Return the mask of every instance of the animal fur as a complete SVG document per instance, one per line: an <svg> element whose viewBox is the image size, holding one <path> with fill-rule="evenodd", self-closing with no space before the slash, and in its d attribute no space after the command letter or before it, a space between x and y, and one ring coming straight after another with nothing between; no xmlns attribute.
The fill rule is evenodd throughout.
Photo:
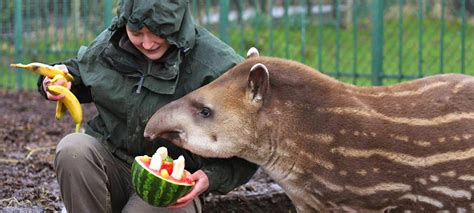
<svg viewBox="0 0 474 213"><path fill-rule="evenodd" d="M391 86L369 87L359 87L343 83L300 63L276 58L256 56L247 59L213 82L162 108L150 120L144 133L149 138L163 137L173 139L174 143L197 154L210 157L240 157L259 165L285 190L299 212L401 211L430 212L445 210L463 212L474 211L473 193L474 185L474 77L458 74L443 74L406 82ZM202 114L206 107L209 111L209 116Z"/></svg>

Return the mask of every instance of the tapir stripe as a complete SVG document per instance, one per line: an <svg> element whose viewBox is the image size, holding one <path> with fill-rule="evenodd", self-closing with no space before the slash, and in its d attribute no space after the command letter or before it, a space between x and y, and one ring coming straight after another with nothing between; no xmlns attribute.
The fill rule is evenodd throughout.
<svg viewBox="0 0 474 213"><path fill-rule="evenodd" d="M453 161L457 161L469 159L474 157L474 148L469 149L462 151L456 151L448 152L432 155L425 157L417 157L402 153L392 152L387 151L379 149L366 150L356 149L344 147L338 147L331 150L334 153L338 153L346 157L367 158L371 157L375 155L379 156L400 164L415 167L429 167L438 164Z"/></svg>
<svg viewBox="0 0 474 213"><path fill-rule="evenodd" d="M426 196L410 194L411 193L407 194L406 194L400 197L399 200L407 199L412 201L415 203L421 202L429 204L439 208L441 208L444 206L441 202L437 200Z"/></svg>
<svg viewBox="0 0 474 213"><path fill-rule="evenodd" d="M457 198L465 198L469 200L470 200L472 196L471 192L464 190L456 190L443 186L437 186L429 189L430 191L434 191L439 192L446 195L450 197Z"/></svg>
<svg viewBox="0 0 474 213"><path fill-rule="evenodd" d="M353 116L361 116L379 119L399 124L403 124L415 126L432 126L456 122L463 119L474 119L474 112L460 112L450 113L440 116L435 117L430 119L419 118L399 117L393 117L385 115L374 110L350 107L336 107L332 108L318 108L317 111L323 113L330 113L342 115Z"/></svg>
<svg viewBox="0 0 474 213"><path fill-rule="evenodd" d="M354 93L362 96L377 97L382 97L386 96L399 97L410 96L421 95L424 93L442 86L448 85L448 83L446 82L437 82L425 86L420 88L416 90L409 90L393 92L386 92L372 93L368 93L360 92L356 90L348 90L348 92Z"/></svg>
<svg viewBox="0 0 474 213"><path fill-rule="evenodd" d="M346 189L351 192L358 195L365 196L372 195L377 193L381 191L404 192L409 191L413 188L409 185L401 183L380 183L378 184L373 186L367 187L345 186L345 190Z"/></svg>
<svg viewBox="0 0 474 213"><path fill-rule="evenodd" d="M465 79L455 85L453 91L453 93L457 93L466 86L470 86L473 82L474 84L474 79Z"/></svg>
<svg viewBox="0 0 474 213"><path fill-rule="evenodd" d="M472 175L462 175L458 177L458 179L466 181L470 181L474 182L474 176Z"/></svg>

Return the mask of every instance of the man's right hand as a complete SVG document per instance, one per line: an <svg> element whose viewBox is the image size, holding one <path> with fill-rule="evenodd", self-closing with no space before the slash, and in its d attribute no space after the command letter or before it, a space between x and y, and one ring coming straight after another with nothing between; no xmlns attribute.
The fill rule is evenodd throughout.
<svg viewBox="0 0 474 213"><path fill-rule="evenodd" d="M71 82L69 82L66 80L61 79L55 82L51 82L52 79L48 78L50 77L45 77L42 83L43 89L47 95L47 99L55 101L62 99L65 95L64 94L56 95L51 94L47 89L48 86L51 85L60 85L65 87L69 89L71 88ZM59 65L54 65L55 69L56 68L62 69L65 74L69 73L67 67L63 64L57 64Z"/></svg>

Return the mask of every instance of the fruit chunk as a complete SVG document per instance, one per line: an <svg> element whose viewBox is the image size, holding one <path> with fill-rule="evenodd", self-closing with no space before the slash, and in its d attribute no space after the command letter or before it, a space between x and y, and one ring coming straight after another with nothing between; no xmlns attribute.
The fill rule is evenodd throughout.
<svg viewBox="0 0 474 213"><path fill-rule="evenodd" d="M173 171L171 175L174 178L178 180L182 179L184 172L185 160L183 156L181 155L173 162L174 164Z"/></svg>

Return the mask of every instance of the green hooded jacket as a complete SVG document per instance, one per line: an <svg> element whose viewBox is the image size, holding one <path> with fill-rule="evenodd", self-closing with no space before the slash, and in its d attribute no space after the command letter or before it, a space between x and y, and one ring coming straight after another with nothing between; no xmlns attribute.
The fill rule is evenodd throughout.
<svg viewBox="0 0 474 213"><path fill-rule="evenodd" d="M182 154L186 160L186 169L193 172L201 168L209 177L209 192L226 193L249 180L256 170L257 166L239 158L223 159L211 159L198 156L175 146L165 140L147 141L143 136L145 125L154 112L164 105L212 81L242 60L231 48L203 28L195 24L191 15L188 1L184 0L175 1L139 0L122 0L119 4L117 15L109 28L101 33L89 46L80 49L77 57L63 62L75 78L71 90L82 103L94 102L99 114L85 125L86 132L105 144L111 152L124 161L131 163L134 156L146 154L150 156L161 146L166 146L171 157L176 158ZM138 30L145 26L152 32L168 40L171 46L161 59L151 61L139 52L128 39L125 29L125 25L134 30Z"/></svg>

